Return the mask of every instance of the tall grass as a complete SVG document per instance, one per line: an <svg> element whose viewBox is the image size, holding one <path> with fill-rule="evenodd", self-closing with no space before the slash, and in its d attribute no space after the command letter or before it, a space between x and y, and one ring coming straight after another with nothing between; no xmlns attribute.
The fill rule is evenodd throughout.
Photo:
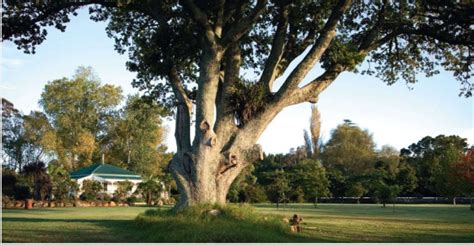
<svg viewBox="0 0 474 245"><path fill-rule="evenodd" d="M288 225L284 224L280 216L264 216L255 212L254 208L248 205L228 205L224 207L208 205L202 205L188 208L177 212L170 210L159 210L161 209L148 210L144 213L139 215L136 219L137 230L141 232L139 240L143 242L153 241L168 242L274 242L305 241L304 237L289 233L289 229ZM219 214L211 214L210 210L218 210Z"/></svg>

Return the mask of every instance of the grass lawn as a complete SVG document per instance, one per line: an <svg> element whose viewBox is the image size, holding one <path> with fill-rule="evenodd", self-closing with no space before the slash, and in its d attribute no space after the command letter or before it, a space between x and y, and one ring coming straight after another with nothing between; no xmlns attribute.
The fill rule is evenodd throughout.
<svg viewBox="0 0 474 245"><path fill-rule="evenodd" d="M3 209L2 226L2 242L160 242L164 241L213 242L225 241L286 242L447 242L474 242L474 213L465 205L397 205L394 213L390 205L385 209L377 205L357 204L321 204L316 208L310 204L294 204L277 210L274 205L259 204L256 209L263 217L281 216L288 217L296 213L303 217L304 233L296 235L284 232L272 227L250 222L224 218L217 218L203 221L156 215L142 215L149 208L143 207L79 208L63 208L26 210L22 209ZM135 218L141 213L140 218Z"/></svg>

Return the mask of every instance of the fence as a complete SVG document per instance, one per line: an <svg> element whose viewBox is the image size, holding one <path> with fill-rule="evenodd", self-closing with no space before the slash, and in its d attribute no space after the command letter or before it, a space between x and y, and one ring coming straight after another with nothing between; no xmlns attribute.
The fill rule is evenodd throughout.
<svg viewBox="0 0 474 245"><path fill-rule="evenodd" d="M444 197L421 197L415 196L417 197L398 197L395 199L395 203L404 204L402 203L411 204L452 204L453 202L452 198ZM323 197L318 200L321 203L357 203L357 197ZM470 204L470 197L456 197L456 204ZM377 203L370 197L362 197L359 199L360 203Z"/></svg>

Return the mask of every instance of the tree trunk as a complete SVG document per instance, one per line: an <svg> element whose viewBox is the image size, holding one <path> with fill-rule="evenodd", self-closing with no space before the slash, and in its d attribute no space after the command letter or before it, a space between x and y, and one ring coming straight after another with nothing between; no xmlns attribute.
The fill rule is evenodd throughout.
<svg viewBox="0 0 474 245"><path fill-rule="evenodd" d="M452 202L453 200L453 205L456 205L456 197L453 197Z"/></svg>
<svg viewBox="0 0 474 245"><path fill-rule="evenodd" d="M384 201L383 206L384 209L386 207L386 203Z"/></svg>
<svg viewBox="0 0 474 245"><path fill-rule="evenodd" d="M200 204L214 204L225 205L227 194L231 184L241 171L249 162L248 153L244 154L236 152L222 154L217 148L210 146L216 144L209 141L213 141L212 137L204 141L212 145L201 144L196 153L182 152L176 153L171 162L171 169L180 193L179 201L176 206L177 209ZM240 160L241 157L245 159ZM223 156L228 155L228 157Z"/></svg>

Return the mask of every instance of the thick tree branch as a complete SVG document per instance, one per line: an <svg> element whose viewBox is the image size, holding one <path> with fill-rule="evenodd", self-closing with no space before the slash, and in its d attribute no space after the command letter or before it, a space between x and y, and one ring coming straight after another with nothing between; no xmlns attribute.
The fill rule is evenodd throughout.
<svg viewBox="0 0 474 245"><path fill-rule="evenodd" d="M216 105L217 113L215 129L216 135L221 139L220 142L219 148L224 147L224 144L227 144L234 134L237 129L238 129L234 122L234 113L232 109L233 108L229 108L228 101L228 96L231 92L231 89L234 84L238 82L240 74L241 59L241 51L239 45L234 45L226 50L225 57L225 65L224 78L219 89L219 95L217 98Z"/></svg>
<svg viewBox="0 0 474 245"><path fill-rule="evenodd" d="M195 137L193 141L193 147L196 149L203 139L204 133L212 133L215 117L215 104L218 90L220 71L220 66L222 58L222 50L216 47L208 46L203 49L203 52L200 58L200 72L198 82L198 92L196 102L196 126ZM203 123L208 124L208 130L204 131L200 128Z"/></svg>
<svg viewBox="0 0 474 245"><path fill-rule="evenodd" d="M264 12L265 13L267 0L257 0L257 4L250 15L246 16L239 20L236 20L233 25L231 25L229 29L225 32L221 41L223 47L229 47L229 45L238 41L245 34L251 29L253 25Z"/></svg>
<svg viewBox="0 0 474 245"><path fill-rule="evenodd" d="M281 10L278 24L277 28L272 44L272 48L269 57L268 57L262 74L259 82L265 85L268 93L270 93L273 86L273 83L278 73L279 64L284 52L285 42L288 25L288 13L289 11L288 6L284 6Z"/></svg>
<svg viewBox="0 0 474 245"><path fill-rule="evenodd" d="M224 21L224 12L225 0L219 0L218 3L218 11L216 21L214 28L214 33L215 31L216 36L220 38L222 34L222 30Z"/></svg>
<svg viewBox="0 0 474 245"><path fill-rule="evenodd" d="M296 90L292 93L291 97L288 101L288 105L299 104L299 103L308 102L316 103L318 99L319 94L327 88L346 68L339 64L335 64L330 67L321 75L303 87Z"/></svg>
<svg viewBox="0 0 474 245"><path fill-rule="evenodd" d="M204 31L204 35L208 43L212 45L215 45L217 40L216 39L216 34L211 26L209 22L208 16L195 4L193 0L183 0L183 3L186 8L189 9L191 15L194 20L202 27Z"/></svg>
<svg viewBox="0 0 474 245"><path fill-rule="evenodd" d="M301 81L314 66L329 46L332 40L336 34L336 28L339 20L352 3L352 0L340 0L337 4L333 9L331 14L314 45L298 66L293 70L280 89L277 94L277 98L280 99L285 97L289 95L295 89Z"/></svg>
<svg viewBox="0 0 474 245"><path fill-rule="evenodd" d="M169 72L168 75L168 79L169 77L170 84L173 90L173 92L176 96L179 102L184 103L190 111L192 107L192 102L187 95L182 82L175 67L172 67Z"/></svg>

